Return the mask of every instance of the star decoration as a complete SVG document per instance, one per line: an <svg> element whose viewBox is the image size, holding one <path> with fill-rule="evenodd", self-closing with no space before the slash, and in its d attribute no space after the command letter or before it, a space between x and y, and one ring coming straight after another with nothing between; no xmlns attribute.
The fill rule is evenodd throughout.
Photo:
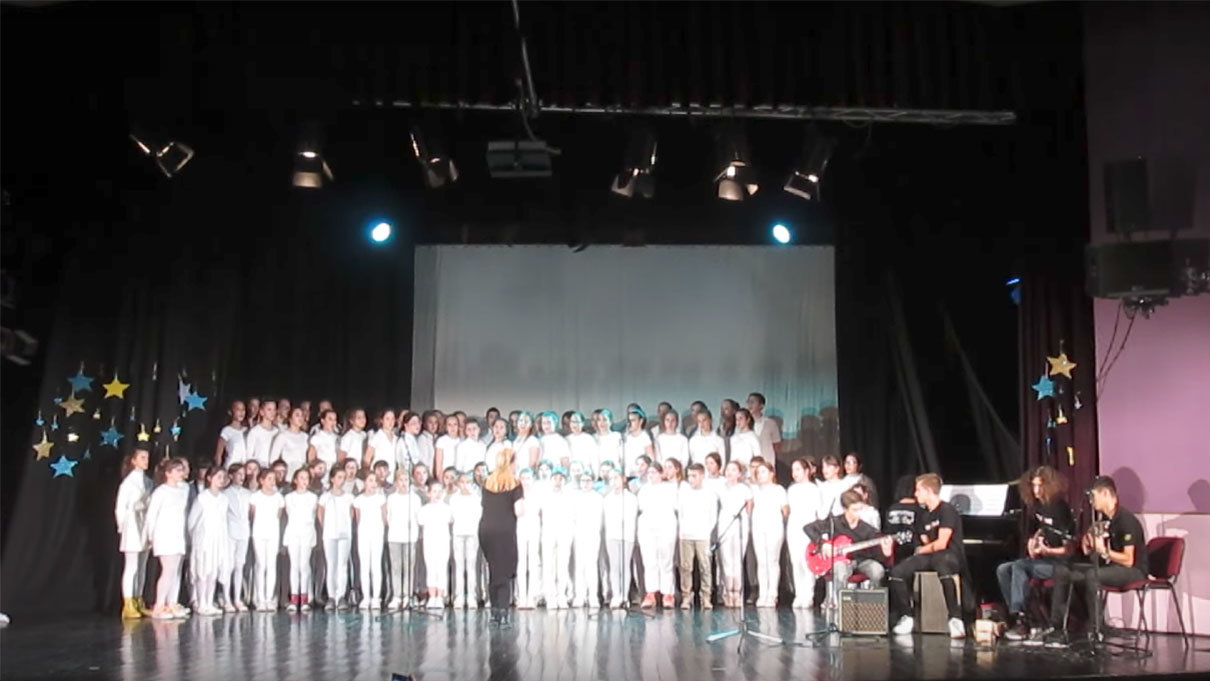
<svg viewBox="0 0 1210 681"><path fill-rule="evenodd" d="M55 471L52 477L55 478L62 476L74 477L73 469L78 463L67 458L62 454L57 461L50 464L50 467Z"/></svg>
<svg viewBox="0 0 1210 681"><path fill-rule="evenodd" d="M115 397L120 399L124 399L124 391L130 387L130 384L121 382L118 378L116 372L111 382L101 385L105 390L105 398Z"/></svg>
<svg viewBox="0 0 1210 681"><path fill-rule="evenodd" d="M110 428L101 432L102 444L106 446L117 447L124 435L117 431L111 422Z"/></svg>
<svg viewBox="0 0 1210 681"><path fill-rule="evenodd" d="M1077 410L1081 409L1083 405L1082 405L1078 392L1075 398L1074 405L1074 406L1076 410Z"/></svg>
<svg viewBox="0 0 1210 681"><path fill-rule="evenodd" d="M150 435L145 429L144 425L140 422L140 428L139 432L136 436L137 440L141 442L146 442L150 440Z"/></svg>
<svg viewBox="0 0 1210 681"><path fill-rule="evenodd" d="M52 431L56 431L60 428L57 419L57 414L52 418L51 429Z"/></svg>
<svg viewBox="0 0 1210 681"><path fill-rule="evenodd" d="M55 396L52 400L54 404L58 405L62 403L64 399L60 396Z"/></svg>
<svg viewBox="0 0 1210 681"><path fill-rule="evenodd" d="M1062 375L1068 378L1072 378L1071 371L1079 365L1070 361L1065 352L1061 352L1057 357L1053 357L1047 356L1047 360L1050 365L1048 376Z"/></svg>
<svg viewBox="0 0 1210 681"><path fill-rule="evenodd" d="M205 403L208 398L202 396L192 390L186 398L186 402L188 405L188 411L195 409L205 410Z"/></svg>
<svg viewBox="0 0 1210 681"><path fill-rule="evenodd" d="M157 419L154 426L153 431L156 435L162 432L162 430L159 419Z"/></svg>
<svg viewBox="0 0 1210 681"><path fill-rule="evenodd" d="M95 420L100 420L101 418L101 411L98 407L94 412L93 416L91 417Z"/></svg>
<svg viewBox="0 0 1210 681"><path fill-rule="evenodd" d="M83 363L80 368L75 376L70 376L67 380L72 386L72 391L86 392L91 390L91 386L94 379L83 374Z"/></svg>
<svg viewBox="0 0 1210 681"><path fill-rule="evenodd" d="M73 432L69 432L66 437L67 442L73 443L79 441L79 435Z"/></svg>
<svg viewBox="0 0 1210 681"><path fill-rule="evenodd" d="M170 429L170 432L174 438L174 439L180 435L182 429L179 424L179 420L174 421L173 425Z"/></svg>
<svg viewBox="0 0 1210 681"><path fill-rule="evenodd" d="M36 452L36 460L41 460L49 457L52 448L55 445L47 439L45 430L43 431L41 441L32 447Z"/></svg>
<svg viewBox="0 0 1210 681"><path fill-rule="evenodd" d="M178 376L178 397L181 405L186 404L188 397L192 391L191 385L183 380L183 377Z"/></svg>
<svg viewBox="0 0 1210 681"><path fill-rule="evenodd" d="M36 418L34 422L36 426L41 427L45 424L41 411L39 410Z"/></svg>
<svg viewBox="0 0 1210 681"><path fill-rule="evenodd" d="M1046 397L1054 397L1054 383L1050 380L1046 374L1043 374L1036 383L1031 386L1037 393L1037 399L1040 400Z"/></svg>
<svg viewBox="0 0 1210 681"><path fill-rule="evenodd" d="M1058 424L1068 424L1068 418L1063 411L1062 407L1060 405L1056 422Z"/></svg>
<svg viewBox="0 0 1210 681"><path fill-rule="evenodd" d="M87 461L92 459L91 449L86 449L80 460Z"/></svg>
<svg viewBox="0 0 1210 681"><path fill-rule="evenodd" d="M64 409L65 413L65 417L69 417L75 413L84 413L83 400L76 397L74 389L69 397L69 398L62 400L59 404L60 408Z"/></svg>
<svg viewBox="0 0 1210 681"><path fill-rule="evenodd" d="M1056 424L1055 420L1053 418L1048 420L1047 427L1049 428L1053 428L1057 425Z"/></svg>

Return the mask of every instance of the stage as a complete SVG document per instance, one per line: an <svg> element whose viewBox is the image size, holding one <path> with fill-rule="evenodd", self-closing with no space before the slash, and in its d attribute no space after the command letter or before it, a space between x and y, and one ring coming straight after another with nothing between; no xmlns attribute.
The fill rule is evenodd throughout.
<svg viewBox="0 0 1210 681"><path fill-rule="evenodd" d="M817 614L787 610L750 612L750 626L793 643L783 646L748 637L733 637L709 645L703 641L712 630L734 628L737 619L728 612L647 614L604 611L598 616L582 611L547 611L514 612L514 626L503 630L488 625L488 612L375 614L315 612L307 616L255 613L173 621L120 621L117 616L48 619L40 622L17 622L0 631L0 675L5 679L125 679L143 681L186 679L305 679L386 681L394 671L421 679L557 679L563 681L598 679L672 680L677 679L1027 679L1069 677L1155 678L1210 673L1210 653L1193 650L1210 647L1202 638L1186 649L1178 636L1152 636L1151 656L1141 661L1114 657L1091 659L1066 651L1007 644L984 648L970 640L956 643L941 635L886 638L846 637L838 647L809 648L804 635L822 624Z"/></svg>

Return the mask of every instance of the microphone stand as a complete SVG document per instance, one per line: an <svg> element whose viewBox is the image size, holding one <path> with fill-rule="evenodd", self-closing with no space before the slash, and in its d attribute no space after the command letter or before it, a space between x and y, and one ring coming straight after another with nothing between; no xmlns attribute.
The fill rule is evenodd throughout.
<svg viewBox="0 0 1210 681"><path fill-rule="evenodd" d="M741 653L744 640L749 636L763 641L784 645L789 643L783 639L750 628L746 608L746 601L741 590L739 605L738 626L732 629L711 632L705 638L706 643L714 643L735 636L740 637L736 650L737 654ZM717 555L717 551L721 546L722 539L742 515L746 507L742 504L736 514L731 518L723 532L718 535L718 539L710 550ZM744 543L740 529L741 540L738 544L737 553L737 564L742 575Z"/></svg>
<svg viewBox="0 0 1210 681"><path fill-rule="evenodd" d="M817 647L821 642L830 640L832 634L842 634L841 630L838 625L840 586L835 571L835 553L833 553L831 584L829 588L829 602L825 607L825 628L809 634L805 637ZM836 513L830 513L834 510L835 502L830 509L829 523L830 531L828 541L835 541L836 535Z"/></svg>

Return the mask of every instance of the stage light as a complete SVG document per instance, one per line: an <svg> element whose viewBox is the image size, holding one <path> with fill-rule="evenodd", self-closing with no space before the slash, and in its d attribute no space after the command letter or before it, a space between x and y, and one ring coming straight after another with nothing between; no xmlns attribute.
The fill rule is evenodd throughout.
<svg viewBox="0 0 1210 681"><path fill-rule="evenodd" d="M325 181L334 181L334 176L326 161L315 148L304 148L298 152L295 158L292 182L294 186L305 188L322 188Z"/></svg>
<svg viewBox="0 0 1210 681"><path fill-rule="evenodd" d="M413 153L421 167L425 182L428 187L434 189L456 182L458 178L458 172L454 161L445 151L441 144L440 136L429 126L427 133L417 125L412 127L410 134L410 140Z"/></svg>
<svg viewBox="0 0 1210 681"><path fill-rule="evenodd" d="M393 231L392 225L388 222L384 221L380 221L373 226L370 232L370 237L373 242L381 244L390 239Z"/></svg>
<svg viewBox="0 0 1210 681"><path fill-rule="evenodd" d="M143 154L153 159L157 167L167 178L171 178L178 174L193 157L195 153L191 147L184 143L174 140L161 143L154 141L142 131L134 131L129 136Z"/></svg>
<svg viewBox="0 0 1210 681"><path fill-rule="evenodd" d="M773 226L771 231L773 239L780 244L788 244L792 238L791 232L787 226L781 223L778 223Z"/></svg>
<svg viewBox="0 0 1210 681"><path fill-rule="evenodd" d="M726 200L739 201L757 193L759 186L755 171L751 164L746 139L739 124L729 123L719 128L716 137L719 171L714 180L718 197Z"/></svg>
<svg viewBox="0 0 1210 681"><path fill-rule="evenodd" d="M784 186L785 191L811 201L819 200L821 194L820 187L829 161L836 144L835 140L822 134L813 126L808 128L804 140L802 153L798 166L791 173Z"/></svg>
<svg viewBox="0 0 1210 681"><path fill-rule="evenodd" d="M1020 305L1021 299L1021 279L1018 277L1012 277L1005 281L1006 288L1008 286L1010 298L1015 305Z"/></svg>
<svg viewBox="0 0 1210 681"><path fill-rule="evenodd" d="M630 199L637 193L641 198L652 198L654 194L654 179L652 175L657 159L657 141L650 129L640 128L632 132L624 157L622 170L616 175L611 187L612 192Z"/></svg>

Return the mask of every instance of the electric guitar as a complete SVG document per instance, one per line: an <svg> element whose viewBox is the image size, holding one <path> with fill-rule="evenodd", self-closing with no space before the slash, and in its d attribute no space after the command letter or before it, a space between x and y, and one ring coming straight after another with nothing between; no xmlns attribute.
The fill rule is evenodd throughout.
<svg viewBox="0 0 1210 681"><path fill-rule="evenodd" d="M851 538L846 535L839 535L831 540L818 543L812 542L808 545L806 558L810 571L818 577L827 574L837 562L850 562L849 554L877 545L887 536L892 537L897 544L904 544L912 541L912 532L906 530L890 535L881 535L875 538L854 543ZM825 546L830 546L832 550L831 557L825 557L820 550Z"/></svg>

